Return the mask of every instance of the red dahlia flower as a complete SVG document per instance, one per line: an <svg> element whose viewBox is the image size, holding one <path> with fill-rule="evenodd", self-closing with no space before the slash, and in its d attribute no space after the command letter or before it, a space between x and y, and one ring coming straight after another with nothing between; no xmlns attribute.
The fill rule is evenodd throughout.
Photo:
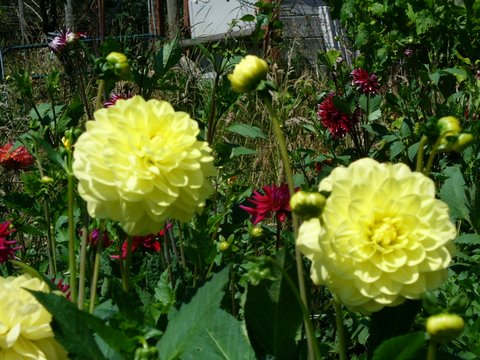
<svg viewBox="0 0 480 360"><path fill-rule="evenodd" d="M353 79L351 83L363 92L363 93L368 94L377 94L379 87L378 78L376 74L370 74L364 69L359 68L352 71L351 75Z"/></svg>
<svg viewBox="0 0 480 360"><path fill-rule="evenodd" d="M51 278L51 280L55 285L65 296L68 300L71 300L71 293L70 286L64 282L61 278L57 280L56 278Z"/></svg>
<svg viewBox="0 0 480 360"><path fill-rule="evenodd" d="M271 216L272 212L275 215L278 221L284 222L291 211L289 203L290 197L289 189L287 184L283 184L279 186L273 185L263 187L263 192L266 194L264 195L255 190L252 197L247 200L255 206L253 207L248 207L241 204L240 207L251 215L252 215L252 222L254 225Z"/></svg>
<svg viewBox="0 0 480 360"><path fill-rule="evenodd" d="M34 159L32 156L24 146L20 146L12 151L13 145L12 143L8 143L1 147L0 148L0 163L5 169L10 170L17 170L24 169L28 167L34 163Z"/></svg>
<svg viewBox="0 0 480 360"><path fill-rule="evenodd" d="M96 247L98 242L99 236L99 229L95 229L89 234L88 238L88 242L89 242L91 246ZM107 232L105 230L103 234L103 238L102 247L106 248L111 245L112 242L109 237Z"/></svg>
<svg viewBox="0 0 480 360"><path fill-rule="evenodd" d="M13 240L7 240L7 237L12 233L16 231L15 229L11 227L11 221L7 221L0 224L0 263L4 263L9 260L15 258L15 252L21 248L21 246L15 246L17 241Z"/></svg>
<svg viewBox="0 0 480 360"><path fill-rule="evenodd" d="M351 131L354 126L355 126L359 119L358 113L356 112L351 116L344 112L338 109L335 105L333 101L334 93L330 93L322 103L318 105L318 115L320 119L323 126L328 129L332 136L332 137L337 139L341 138Z"/></svg>

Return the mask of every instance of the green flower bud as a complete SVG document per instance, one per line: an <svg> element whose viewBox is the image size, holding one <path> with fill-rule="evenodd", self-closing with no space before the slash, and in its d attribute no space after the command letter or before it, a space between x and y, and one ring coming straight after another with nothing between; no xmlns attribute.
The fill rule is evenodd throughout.
<svg viewBox="0 0 480 360"><path fill-rule="evenodd" d="M107 62L111 64L112 65L114 69L114 74L121 80L127 80L130 74L130 69L127 57L124 54L116 52L111 52L106 58Z"/></svg>
<svg viewBox="0 0 480 360"><path fill-rule="evenodd" d="M438 135L441 137L453 136L457 135L462 131L459 119L453 116L446 116L448 117L443 117L438 120L437 125L440 134Z"/></svg>
<svg viewBox="0 0 480 360"><path fill-rule="evenodd" d="M254 90L262 80L265 80L268 72L268 65L265 60L259 58L253 55L248 55L240 61L235 67L232 73L228 75L233 90L238 93L245 93Z"/></svg>
<svg viewBox="0 0 480 360"><path fill-rule="evenodd" d="M323 195L317 192L311 192L299 191L292 196L290 200L290 206L292 211L296 214L300 216L305 220L320 216L322 212L325 205L326 199Z"/></svg>
<svg viewBox="0 0 480 360"><path fill-rule="evenodd" d="M224 252L230 248L230 243L227 241L222 241L218 246L219 250L222 252Z"/></svg>
<svg viewBox="0 0 480 360"><path fill-rule="evenodd" d="M255 239L261 239L264 235L264 231L262 227L260 226L254 226L250 231L250 236Z"/></svg>
<svg viewBox="0 0 480 360"><path fill-rule="evenodd" d="M53 179L52 178L47 176L43 176L40 181L41 181L41 183L45 184L49 184L53 182Z"/></svg>
<svg viewBox="0 0 480 360"><path fill-rule="evenodd" d="M468 133L462 133L460 134L459 134L456 140L453 144L452 146L452 150L458 153L460 153L471 144L474 140L474 138L472 134Z"/></svg>
<svg viewBox="0 0 480 360"><path fill-rule="evenodd" d="M431 339L437 342L447 342L452 340L459 336L462 332L464 328L464 322L463 318L458 315L454 314L443 313L441 314L433 315L428 318L426 324L426 329Z"/></svg>

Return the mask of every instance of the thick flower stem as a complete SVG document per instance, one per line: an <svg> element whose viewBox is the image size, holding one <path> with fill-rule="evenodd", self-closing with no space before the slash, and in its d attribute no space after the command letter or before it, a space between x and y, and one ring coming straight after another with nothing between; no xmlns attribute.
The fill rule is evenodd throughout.
<svg viewBox="0 0 480 360"><path fill-rule="evenodd" d="M101 80L99 80L95 105L95 110L100 110L98 109L102 108L103 100L103 94L105 87L105 82L102 78Z"/></svg>
<svg viewBox="0 0 480 360"><path fill-rule="evenodd" d="M68 150L67 155L67 164L68 172L67 176L68 180L68 190L67 188L68 196L68 235L69 266L70 280L71 298L73 303L77 303L77 276L75 247L75 243L74 206L74 177L72 171L72 152Z"/></svg>
<svg viewBox="0 0 480 360"><path fill-rule="evenodd" d="M417 152L416 171L419 172L423 172L423 164L424 152L424 148L428 140L428 137L425 135L423 135L419 143L419 146Z"/></svg>
<svg viewBox="0 0 480 360"><path fill-rule="evenodd" d="M338 343L338 348L339 356L340 360L345 360L347 359L346 348L346 341L345 330L343 322L343 314L341 304L335 300L333 301L334 305L336 322L337 335Z"/></svg>
<svg viewBox="0 0 480 360"><path fill-rule="evenodd" d="M103 220L101 220L99 226L98 238L97 240L95 257L94 264L94 268L90 292L90 303L89 310L90 314L92 314L95 306L96 298L97 286L99 273L100 263L103 245L104 231L105 226Z"/></svg>
<svg viewBox="0 0 480 360"><path fill-rule="evenodd" d="M428 347L426 360L435 360L436 358L436 344L435 342L431 340L429 343Z"/></svg>
<svg viewBox="0 0 480 360"><path fill-rule="evenodd" d="M428 176L430 172L433 165L433 162L437 153L438 146L440 145L442 138L443 137L439 137L432 148L431 152L427 161L426 168L425 166L424 173L427 177Z"/></svg>
<svg viewBox="0 0 480 360"><path fill-rule="evenodd" d="M278 145L282 159L285 173L291 197L295 191L292 172L288 154L284 135L281 128L276 110L273 108L271 96L267 91L262 94L262 99L269 113L273 126ZM301 253L295 245L296 263L300 296L303 306L308 309L304 278L303 273L303 263ZM304 319L305 324L309 356L311 360L316 359L315 355L314 346L316 341L314 332L312 328L308 326L308 319ZM292 218L294 234L294 239L297 239L299 226L298 217L292 212Z"/></svg>

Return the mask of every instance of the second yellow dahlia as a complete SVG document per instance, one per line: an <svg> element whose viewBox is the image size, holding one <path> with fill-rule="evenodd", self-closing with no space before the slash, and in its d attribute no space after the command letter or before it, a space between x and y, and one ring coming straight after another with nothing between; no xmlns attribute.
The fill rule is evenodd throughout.
<svg viewBox="0 0 480 360"><path fill-rule="evenodd" d="M157 232L162 228L167 217L187 222L194 213L200 211L213 189L207 177L216 174L210 148L206 142L197 140L199 130L198 125L187 113L175 111L168 102L155 100L145 101L140 95L129 99L117 101L114 106L98 110L95 114L95 121L87 122L86 131L79 138L75 145L73 167L74 176L79 180L79 194L87 202L89 214L96 218L108 218L118 221L123 229L130 235L144 235Z"/></svg>
<svg viewBox="0 0 480 360"><path fill-rule="evenodd" d="M435 198L435 188L432 180L420 173L411 171L405 164L381 164L372 159L366 158L353 162L348 168L342 167L334 169L330 175L320 183L319 191L330 192L321 216L304 222L300 227L297 245L302 253L312 261L311 276L314 283L326 285L337 299L352 309L368 313L377 311L386 306L396 306L408 299L418 299L425 291L439 287L446 277L453 250L452 240L456 237L455 225L450 221L448 205Z"/></svg>

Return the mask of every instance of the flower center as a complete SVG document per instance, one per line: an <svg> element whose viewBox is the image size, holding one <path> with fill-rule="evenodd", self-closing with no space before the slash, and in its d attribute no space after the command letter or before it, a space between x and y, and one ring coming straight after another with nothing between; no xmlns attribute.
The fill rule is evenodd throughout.
<svg viewBox="0 0 480 360"><path fill-rule="evenodd" d="M371 233L370 239L372 243L376 249L383 252L394 245L395 245L398 240L399 236L399 231L396 224L394 220L388 217L385 217L381 221L375 222L371 229L370 235Z"/></svg>

